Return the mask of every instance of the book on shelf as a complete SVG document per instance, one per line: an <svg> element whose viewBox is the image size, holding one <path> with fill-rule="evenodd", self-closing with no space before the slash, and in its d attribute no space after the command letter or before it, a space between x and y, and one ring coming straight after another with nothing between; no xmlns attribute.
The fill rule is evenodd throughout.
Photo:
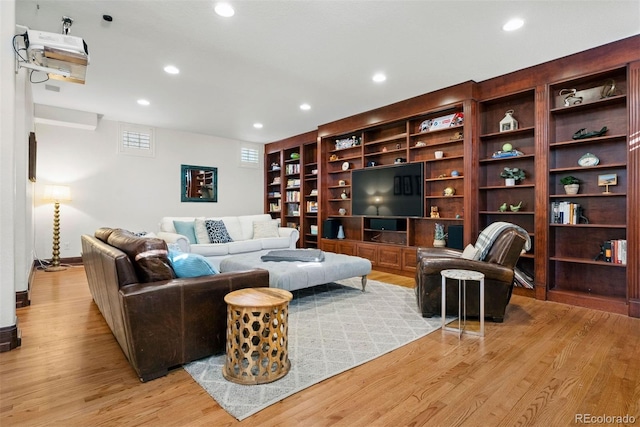
<svg viewBox="0 0 640 427"><path fill-rule="evenodd" d="M279 212L281 211L281 207L279 201L278 202L270 203L269 206L269 210L272 212Z"/></svg>
<svg viewBox="0 0 640 427"><path fill-rule="evenodd" d="M560 201L556 202L552 202L551 207L551 224L578 224L581 216L582 216L582 209L579 204L571 202L565 201Z"/></svg>
<svg viewBox="0 0 640 427"><path fill-rule="evenodd" d="M627 263L627 241L624 239L615 239L611 240L605 241L603 246L604 252L604 261L607 262L626 265Z"/></svg>
<svg viewBox="0 0 640 427"><path fill-rule="evenodd" d="M287 188L292 188L299 187L300 185L300 179L290 179L288 180L287 181Z"/></svg>
<svg viewBox="0 0 640 427"><path fill-rule="evenodd" d="M313 213L317 213L318 211L318 202L316 201L307 201L306 206L306 212Z"/></svg>
<svg viewBox="0 0 640 427"><path fill-rule="evenodd" d="M300 172L300 164L287 164L285 170L286 174L299 174Z"/></svg>
<svg viewBox="0 0 640 427"><path fill-rule="evenodd" d="M289 203L296 203L300 202L300 191L287 191L286 194L286 201Z"/></svg>

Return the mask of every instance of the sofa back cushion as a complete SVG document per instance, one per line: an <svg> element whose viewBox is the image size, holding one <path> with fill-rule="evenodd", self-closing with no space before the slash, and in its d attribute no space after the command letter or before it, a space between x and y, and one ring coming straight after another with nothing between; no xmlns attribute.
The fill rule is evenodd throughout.
<svg viewBox="0 0 640 427"><path fill-rule="evenodd" d="M127 254L134 266L140 282L143 283L175 279L175 275L170 265L166 243L163 239L155 238L138 237L126 230L120 229L114 229L108 237L108 244L119 249Z"/></svg>
<svg viewBox="0 0 640 427"><path fill-rule="evenodd" d="M258 214L256 215L226 216L222 217L163 217L160 222L160 231L175 233L177 232L173 221L190 222L194 221L196 238L197 243L201 244L210 242L204 240L204 236L198 234L199 230L202 232L205 228L204 222L206 219L213 220L223 220L228 233L233 241L240 241L253 239L254 231L254 222L272 221L270 214Z"/></svg>

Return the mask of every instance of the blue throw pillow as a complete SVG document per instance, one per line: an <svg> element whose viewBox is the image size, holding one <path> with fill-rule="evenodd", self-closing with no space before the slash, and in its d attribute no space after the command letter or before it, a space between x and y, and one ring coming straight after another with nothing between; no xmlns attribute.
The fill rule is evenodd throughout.
<svg viewBox="0 0 640 427"><path fill-rule="evenodd" d="M195 232L195 225L194 221L175 221L174 219L173 223L175 229L178 234L184 235L188 239L190 244L194 244L197 243Z"/></svg>
<svg viewBox="0 0 640 427"><path fill-rule="evenodd" d="M201 255L192 253L184 253L177 251L169 251L169 258L172 267L175 273L178 278L196 277L208 275L213 275L219 273L207 259Z"/></svg>

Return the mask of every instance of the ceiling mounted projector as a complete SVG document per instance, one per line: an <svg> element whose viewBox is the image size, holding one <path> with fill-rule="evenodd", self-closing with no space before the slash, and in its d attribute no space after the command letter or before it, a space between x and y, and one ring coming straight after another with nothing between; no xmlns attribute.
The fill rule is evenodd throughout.
<svg viewBox="0 0 640 427"><path fill-rule="evenodd" d="M32 30L28 30L24 35L24 41L27 52L27 63L21 62L20 66L48 73L49 78L83 84L85 83L86 69L89 62L89 56L88 47L82 38L69 35Z"/></svg>

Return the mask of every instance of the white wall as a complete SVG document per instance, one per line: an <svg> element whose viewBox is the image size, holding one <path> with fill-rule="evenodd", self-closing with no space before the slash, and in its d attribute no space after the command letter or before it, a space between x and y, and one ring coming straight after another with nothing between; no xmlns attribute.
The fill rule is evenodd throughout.
<svg viewBox="0 0 640 427"><path fill-rule="evenodd" d="M240 147L256 148L263 154L263 146L222 138L157 128L155 130L156 149L154 158L121 155L117 153L119 122L100 120L95 131L43 124L35 124L38 143L37 180L35 191L35 247L38 258L51 259L52 246L53 204L42 201L44 184L57 183L70 185L72 201L61 203L61 258L81 256L80 234L92 234L98 228L104 226L125 228L134 231L158 231L158 223L162 216L215 216L263 213L263 175L262 154L258 168L240 167ZM218 167L218 203L180 202L180 170L181 164Z"/></svg>
<svg viewBox="0 0 640 427"><path fill-rule="evenodd" d="M14 222L16 202L15 167L15 147L17 143L15 128L15 104L16 100L15 91L16 80L14 70L14 57L11 42L15 27L15 0L0 1L0 68L0 200L0 265L0 328L16 326L15 270L14 261L16 256L14 244L16 236L20 230L15 230Z"/></svg>

